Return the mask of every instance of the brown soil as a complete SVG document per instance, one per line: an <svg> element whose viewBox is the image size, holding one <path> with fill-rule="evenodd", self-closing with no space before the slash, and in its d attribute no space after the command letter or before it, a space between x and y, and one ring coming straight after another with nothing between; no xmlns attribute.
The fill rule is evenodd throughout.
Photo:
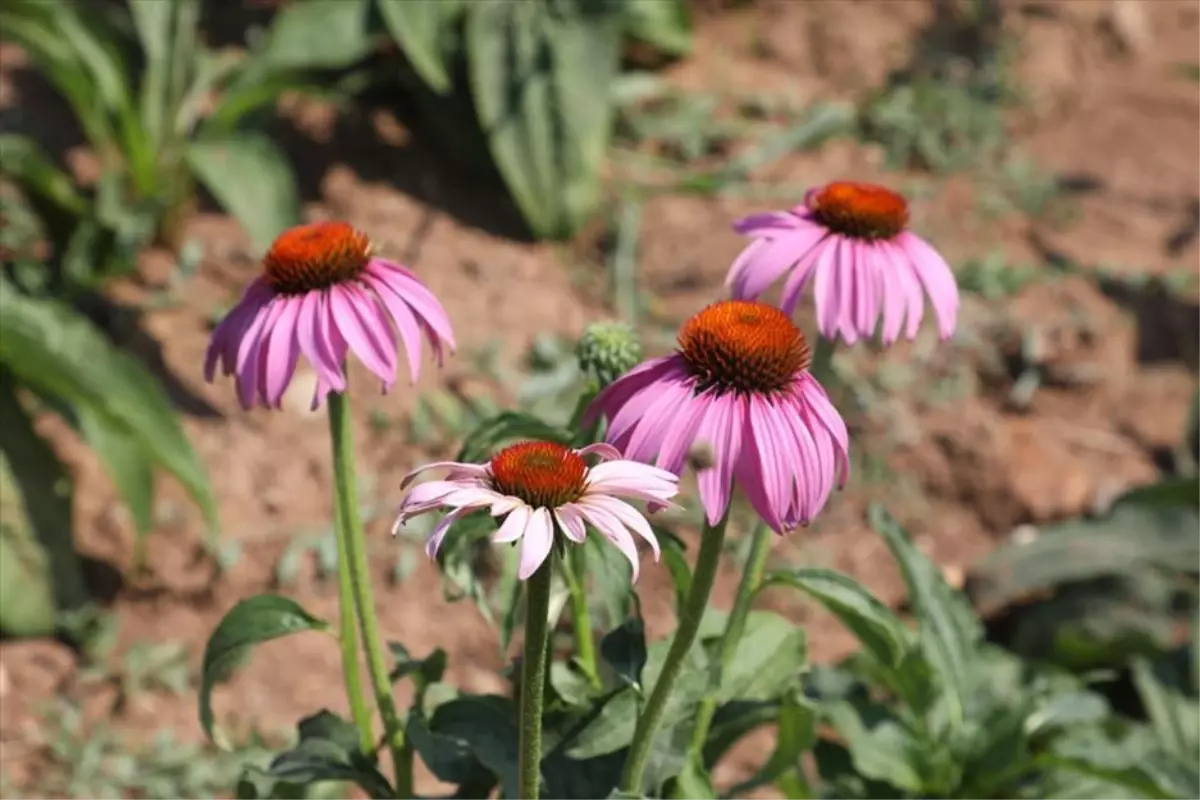
<svg viewBox="0 0 1200 800"><path fill-rule="evenodd" d="M854 445L874 459L809 530L776 545L778 562L823 564L849 572L890 603L900 603L903 592L884 545L862 522L865 503L880 499L914 532L918 543L955 579L1015 526L1074 515L1155 474L1158 455L1176 446L1196 380L1175 340L1196 338L1195 304L1168 307L1112 298L1083 274L1056 281L1034 281L1006 301L967 296L957 344L936 350L926 338L884 354L859 348L844 359L856 376L877 382L900 369L905 388L874 401L856 423ZM1018 143L1043 168L1086 187L1069 199L1075 219L1063 227L1015 216L981 224L970 209L974 189L951 179L914 203L914 221L954 262L1002 247L1015 262L1045 263L1054 258L1156 275L1196 273L1200 171L1197 85L1178 70L1197 61L1198 11L1193 2L1012 2L1021 45L1018 68L1031 100L1012 123ZM310 150L369 154L316 170L309 216L345 218L417 270L448 307L462 350L441 374L427 366L418 387L384 396L353 367L360 469L374 484L369 534L377 551L377 602L386 635L420 655L440 646L450 653L449 681L471 691L505 691L495 634L469 604L444 602L434 568L424 563L397 586L387 580L399 546L386 533L401 474L434 455L368 423L373 411L401 421L419 392L448 382L475 383L470 352L494 344L513 362L540 331L575 336L587 322L609 314L599 293L582 290L559 245L514 243L512 212L415 144L391 120L331 134L328 117L304 108L294 112ZM325 422L307 411L308 379L301 376L283 412L242 413L228 384L204 385L200 367L213 312L228 303L257 268L245 236L229 218L201 211L188 221L184 235L203 242L206 257L173 306L148 313L146 326L184 387L220 413L187 417L186 429L209 468L220 502L223 537L243 546L235 567L217 581L198 554L199 517L177 486L163 482L159 533L151 538L148 576L127 579L110 606L119 622L118 655L137 641L185 642L195 664L216 621L236 600L271 588L276 562L293 537L329 525L330 476ZM768 2L701 15L694 57L668 71L668 81L681 88L787 94L802 101L851 98L908 61L931 3L863 0L859 2ZM114 714L112 689L82 682L77 658L50 641L0 643L0 769L18 786L30 786L45 733L40 704L57 694L80 699L91 714L142 738L169 727L182 739L199 739L195 696L144 691ZM653 321L667 327L720 294L724 272L743 242L728 228L731 217L776 203L729 197L659 196L645 204L639 264L640 287L653 295ZM322 707L344 712L336 649L320 636L300 636L259 648L249 666L216 692L217 713L225 729L281 730ZM128 575L133 528L95 457L48 420L77 484L75 519L80 551ZM763 184L807 185L846 175L904 185L909 176L885 172L876 148L839 141L814 152L788 156L754 177ZM1012 377L994 363L1034 330L1048 381L1022 409L1007 402ZM814 660L846 655L854 642L834 621L788 595L769 600L807 625ZM336 619L336 590L309 565L286 591L319 616ZM653 636L672 627L665 573L649 567L640 585ZM171 269L168 255L146 253L141 283L117 287L123 301L143 296ZM718 781L745 770L759 756L748 746L723 767ZM737 579L732 567L723 576L714 604L727 608ZM0 101L27 108L20 86L5 82ZM394 166L383 179L360 164L385 157ZM422 771L417 788L432 793L437 783Z"/></svg>

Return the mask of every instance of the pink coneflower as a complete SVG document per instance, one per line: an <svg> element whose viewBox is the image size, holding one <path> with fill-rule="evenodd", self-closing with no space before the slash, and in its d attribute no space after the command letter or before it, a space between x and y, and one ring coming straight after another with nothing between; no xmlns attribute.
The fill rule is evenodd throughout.
<svg viewBox="0 0 1200 800"><path fill-rule="evenodd" d="M318 381L311 406L316 409L330 391L345 392L344 360L350 351L390 389L397 377L397 332L406 350L411 380L415 383L419 374L422 333L429 341L440 365L444 347L454 351L453 331L442 305L411 271L395 262L372 256L368 238L345 222L319 222L291 228L277 238L263 260L263 273L249 284L239 301L213 332L205 362L206 379L212 382L218 360L225 375L235 373L239 399L244 409L259 404L278 408L301 355L315 368Z"/></svg>
<svg viewBox="0 0 1200 800"><path fill-rule="evenodd" d="M734 261L726 281L736 299L755 299L790 269L782 294L780 307L791 316L806 286L812 282L819 330L827 340L839 336L848 345L873 336L882 320L881 341L890 345L901 335L913 339L924 315L923 292L929 298L938 319L938 328L942 339L953 335L960 300L954 276L944 259L925 240L906 229L909 218L908 204L902 196L883 187L865 183L838 181L807 191L804 204L787 211L753 214L735 223L736 231L755 238Z"/></svg>
<svg viewBox="0 0 1200 800"><path fill-rule="evenodd" d="M676 475L645 464L622 460L619 452L607 444L594 444L577 451L549 441L519 442L500 451L486 464L441 462L425 465L406 476L401 486L407 486L418 474L433 468L448 468L447 478L418 485L404 498L392 533L411 518L440 508L451 509L430 534L425 551L434 558L448 529L462 516L486 508L493 517L507 515L492 539L498 543L522 542L518 574L521 581L529 578L548 557L558 529L571 541L582 544L586 535L585 522L590 524L620 550L631 564L635 581L639 571L638 555L630 530L642 537L659 558L659 543L642 513L619 498L626 497L665 506L678 491ZM589 468L584 458L596 455L602 462Z"/></svg>
<svg viewBox="0 0 1200 800"><path fill-rule="evenodd" d="M599 393L584 418L585 425L601 412L609 418L607 440L633 461L655 461L656 465L678 475L694 444L706 444L713 464L698 472L698 489L710 525L716 525L726 512L735 479L763 520L780 534L806 523L822 509L836 480L841 485L848 473L846 425L815 378L808 372L811 356L805 338L790 318L776 307L753 301L729 300L710 305L688 320L679 331L677 353L643 363Z"/></svg>

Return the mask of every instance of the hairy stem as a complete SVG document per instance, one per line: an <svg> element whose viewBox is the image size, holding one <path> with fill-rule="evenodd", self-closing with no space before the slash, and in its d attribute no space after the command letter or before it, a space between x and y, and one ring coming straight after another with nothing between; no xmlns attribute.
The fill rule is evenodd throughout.
<svg viewBox="0 0 1200 800"><path fill-rule="evenodd" d="M518 799L535 800L539 797L542 726L542 718L548 650L548 621L553 569L556 557L552 552L547 559L526 583L526 614L519 717Z"/></svg>

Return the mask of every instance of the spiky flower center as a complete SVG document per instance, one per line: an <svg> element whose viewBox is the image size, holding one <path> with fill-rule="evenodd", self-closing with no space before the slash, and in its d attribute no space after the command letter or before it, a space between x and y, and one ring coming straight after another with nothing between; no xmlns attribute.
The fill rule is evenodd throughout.
<svg viewBox="0 0 1200 800"><path fill-rule="evenodd" d="M830 183L809 197L807 205L819 222L837 233L856 238L870 240L891 238L904 231L909 221L908 203L903 196L883 187L873 184L848 181L840 181Z"/></svg>
<svg viewBox="0 0 1200 800"><path fill-rule="evenodd" d="M754 301L728 300L709 305L684 323L678 335L680 353L703 389L760 394L779 392L791 385L797 374L806 369L811 361L810 351L802 333L787 315L773 306Z"/></svg>
<svg viewBox="0 0 1200 800"><path fill-rule="evenodd" d="M300 294L355 280L366 266L370 257L370 242L365 235L345 222L327 221L296 226L286 231L277 238L264 258L263 267L265 278L276 291L285 294Z"/></svg>
<svg viewBox="0 0 1200 800"><path fill-rule="evenodd" d="M516 497L533 507L555 508L579 499L586 488L587 467L582 457L573 450L553 442L531 441L512 445L500 451L490 461L493 488L501 494Z"/></svg>

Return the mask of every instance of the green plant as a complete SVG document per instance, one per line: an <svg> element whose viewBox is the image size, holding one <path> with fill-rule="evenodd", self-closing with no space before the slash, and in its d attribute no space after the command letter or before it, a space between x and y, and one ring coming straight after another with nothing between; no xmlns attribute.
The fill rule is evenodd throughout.
<svg viewBox="0 0 1200 800"><path fill-rule="evenodd" d="M245 124L256 111L269 110L282 92L312 88L311 74L278 62L292 32L273 30L260 50L247 55L207 49L199 38L200 0L130 0L126 6L101 8L86 4L50 4L29 0L17 0L0 11L0 36L20 44L38 70L66 100L100 165L95 191L89 193L60 169L32 138L9 132L0 137L4 175L18 184L41 220L44 237L52 244L59 285L92 288L107 275L132 269L138 248L157 238L179 247L181 229L199 181L244 226L256 248L265 248L278 233L299 219L297 192L288 162L270 139Z"/></svg>
<svg viewBox="0 0 1200 800"><path fill-rule="evenodd" d="M48 633L60 621L59 612L78 610L87 604L88 594L71 539L71 481L55 453L35 429L36 414L50 409L65 418L100 457L130 510L138 535L134 566L143 565L146 536L154 525L153 486L155 469L165 469L182 483L202 509L212 538L217 534L217 510L206 472L183 432L167 395L139 363L117 348L87 320L58 301L25 296L0 275L0 410L6 422L0 429L0 461L15 492L6 492L0 507L0 546L6 602L0 608L0 630L27 635Z"/></svg>

